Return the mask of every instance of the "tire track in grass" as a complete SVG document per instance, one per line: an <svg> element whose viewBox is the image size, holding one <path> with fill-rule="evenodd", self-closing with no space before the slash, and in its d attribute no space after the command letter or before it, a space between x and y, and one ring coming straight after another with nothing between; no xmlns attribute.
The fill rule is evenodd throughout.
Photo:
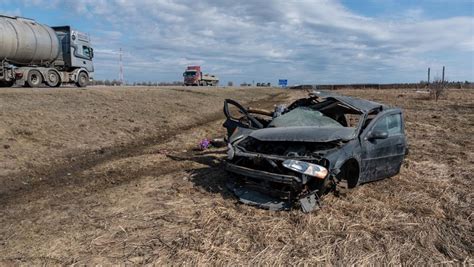
<svg viewBox="0 0 474 267"><path fill-rule="evenodd" d="M109 162L121 159L142 155L144 150L154 146L166 143L179 134L201 126L210 124L218 120L223 120L224 118L222 111L212 113L193 123L164 132L159 132L155 135L144 138L140 140L135 140L126 144L122 144L106 148L102 148L84 152L79 154L73 154L66 156L67 163L52 167L49 165L39 167L33 170L15 175L14 179L20 179L24 176L37 176L42 178L40 181L7 191L0 192L0 204L6 204L34 192L41 194L43 190L47 190L53 188L59 188L73 184L79 186L83 185L89 181L96 180L95 177L80 175L84 171ZM244 103L244 105L254 105L269 108L275 103L283 102L289 95L285 92L272 94L261 99ZM157 172L156 174L163 175L171 171L164 168L161 173ZM126 182L122 180L120 183Z"/></svg>

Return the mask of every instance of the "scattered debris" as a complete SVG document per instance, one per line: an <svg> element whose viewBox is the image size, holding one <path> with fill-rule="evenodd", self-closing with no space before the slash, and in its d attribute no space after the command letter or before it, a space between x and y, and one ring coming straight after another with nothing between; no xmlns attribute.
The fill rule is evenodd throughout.
<svg viewBox="0 0 474 267"><path fill-rule="evenodd" d="M201 140L198 145L198 150L205 150L210 148L214 148L225 147L227 144L224 138L220 138L210 139L205 138Z"/></svg>
<svg viewBox="0 0 474 267"><path fill-rule="evenodd" d="M205 150L209 148L211 144L209 140L206 138L202 139L199 143L199 145L198 145L200 150Z"/></svg>
<svg viewBox="0 0 474 267"><path fill-rule="evenodd" d="M213 147L217 148L221 147L225 147L226 146L226 142L224 138L214 138L216 139L212 139L210 142L212 146Z"/></svg>

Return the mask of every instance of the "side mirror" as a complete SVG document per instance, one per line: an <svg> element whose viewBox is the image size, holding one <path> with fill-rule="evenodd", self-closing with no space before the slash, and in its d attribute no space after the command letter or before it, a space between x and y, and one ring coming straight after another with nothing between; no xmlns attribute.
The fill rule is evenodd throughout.
<svg viewBox="0 0 474 267"><path fill-rule="evenodd" d="M368 139L371 140L380 139L384 139L388 138L388 133L387 131L383 131L375 130L377 131L373 131L369 134Z"/></svg>

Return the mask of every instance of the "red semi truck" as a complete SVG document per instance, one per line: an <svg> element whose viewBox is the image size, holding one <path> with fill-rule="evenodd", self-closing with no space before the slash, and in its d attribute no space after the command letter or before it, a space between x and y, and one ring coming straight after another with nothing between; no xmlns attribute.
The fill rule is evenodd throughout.
<svg viewBox="0 0 474 267"><path fill-rule="evenodd" d="M186 86L217 86L219 81L218 77L214 75L207 74L203 75L201 71L201 67L199 66L188 66L183 74L185 87Z"/></svg>

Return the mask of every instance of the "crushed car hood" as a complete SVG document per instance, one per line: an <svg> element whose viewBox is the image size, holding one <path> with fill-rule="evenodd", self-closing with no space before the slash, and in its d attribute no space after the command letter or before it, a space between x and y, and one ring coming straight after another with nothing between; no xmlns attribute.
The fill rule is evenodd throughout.
<svg viewBox="0 0 474 267"><path fill-rule="evenodd" d="M247 135L261 141L283 141L306 142L328 142L340 140L345 141L353 139L355 132L355 128L349 127L326 128L314 127L285 127L267 128L254 130Z"/></svg>

